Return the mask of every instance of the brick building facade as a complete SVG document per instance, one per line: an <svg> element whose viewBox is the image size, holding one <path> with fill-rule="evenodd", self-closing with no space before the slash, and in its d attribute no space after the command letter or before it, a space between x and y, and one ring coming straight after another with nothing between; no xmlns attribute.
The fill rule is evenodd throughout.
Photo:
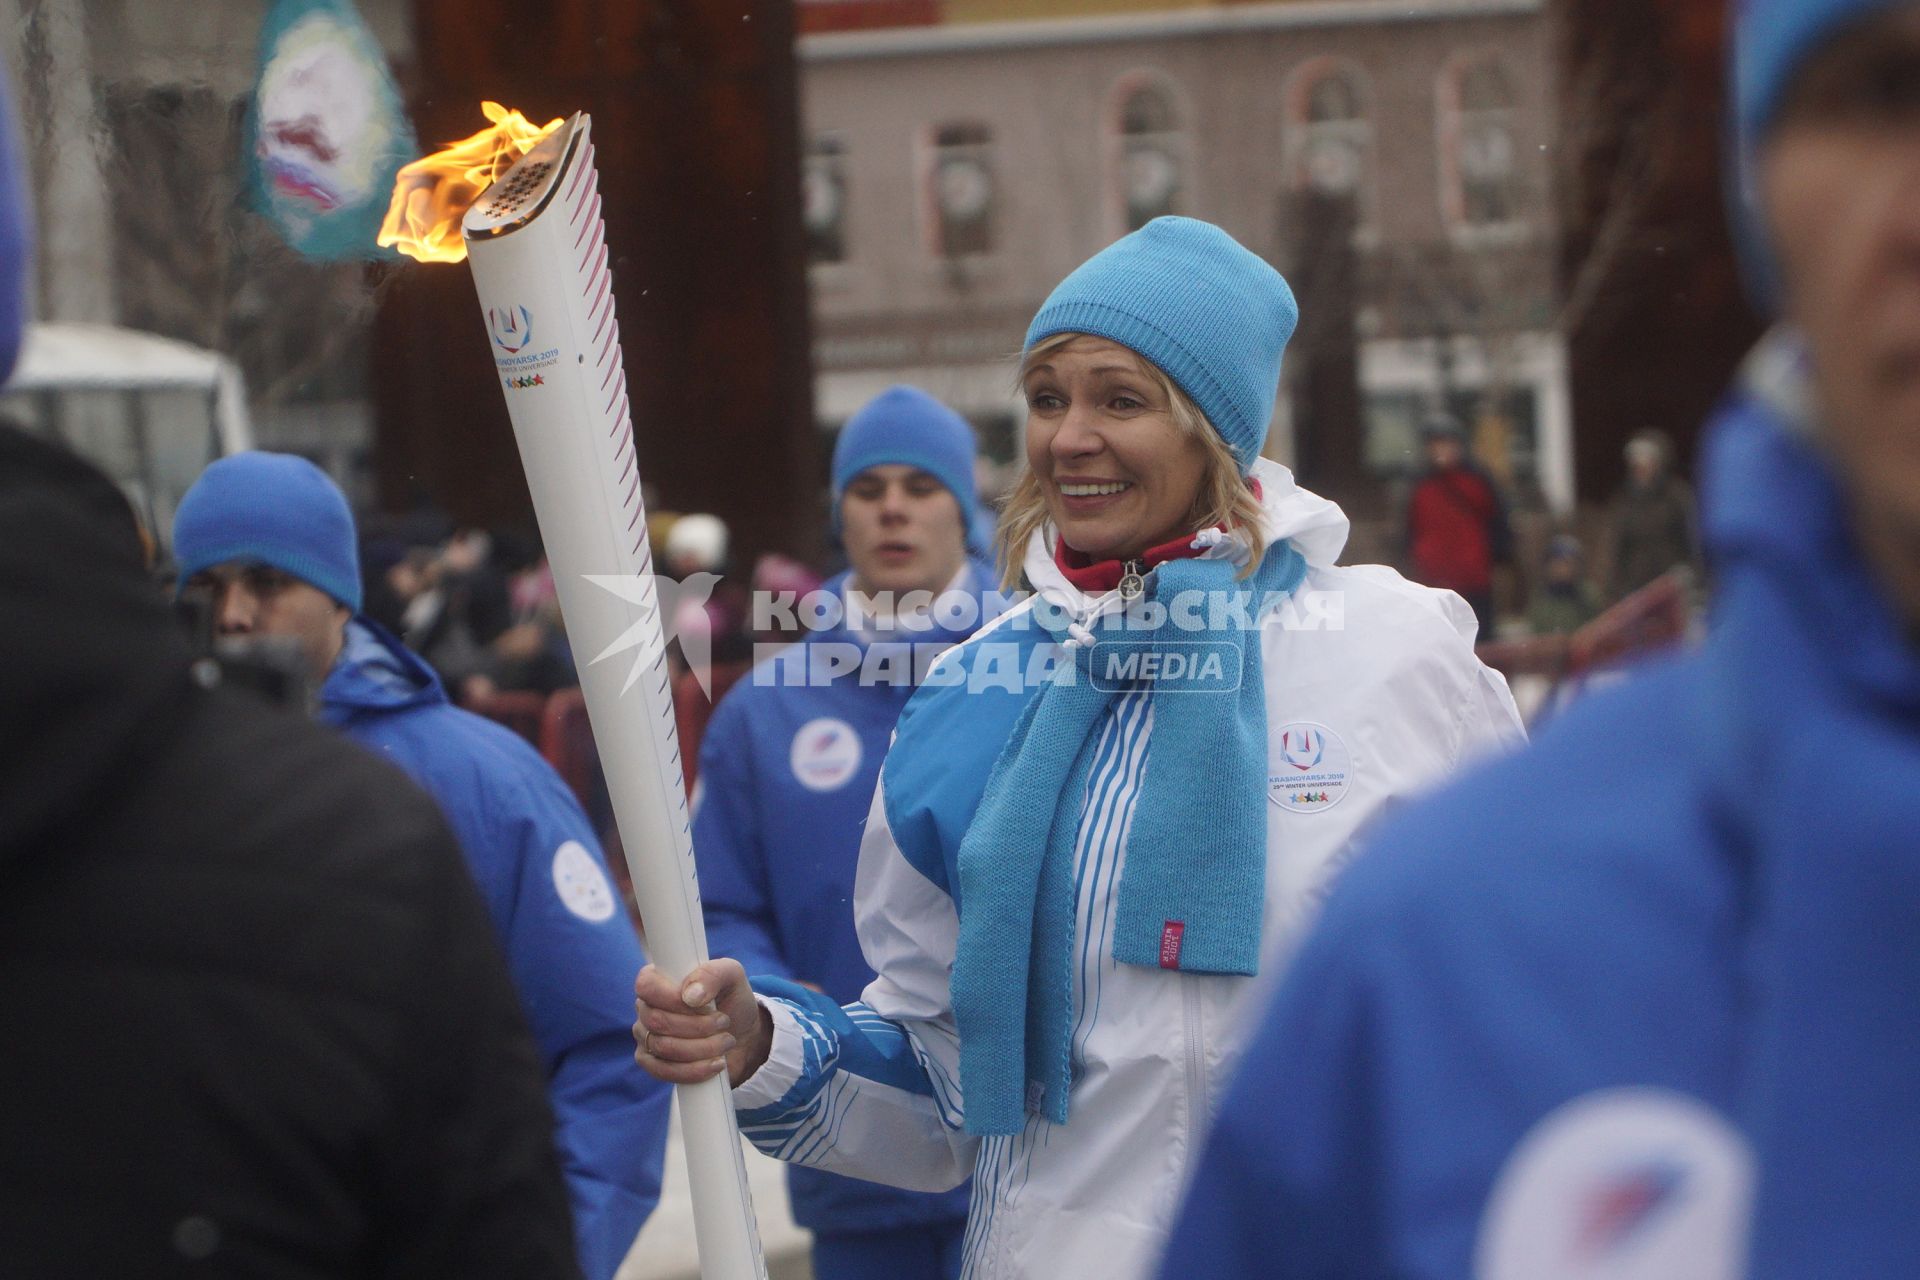
<svg viewBox="0 0 1920 1280"><path fill-rule="evenodd" d="M1305 478L1365 507L1416 464L1415 429L1422 415L1445 406L1469 421L1489 462L1548 507L1572 503L1570 426L1553 291L1555 233L1547 158L1553 135L1551 44L1540 0L1296 0L1286 3L1198 6L1163 12L814 33L800 41L817 411L830 428L892 380L916 381L973 417L992 455L1010 457L1017 428L1011 365L1027 320L1053 283L1100 246L1160 211L1215 220L1284 270L1301 294L1304 314L1270 451L1301 466Z"/></svg>

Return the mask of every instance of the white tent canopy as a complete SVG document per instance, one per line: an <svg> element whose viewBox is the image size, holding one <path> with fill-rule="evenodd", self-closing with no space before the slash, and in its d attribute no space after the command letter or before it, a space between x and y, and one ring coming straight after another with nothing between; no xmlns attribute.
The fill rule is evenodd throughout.
<svg viewBox="0 0 1920 1280"><path fill-rule="evenodd" d="M138 330L95 324L34 323L27 326L19 361L4 389L8 392L199 390L208 393L223 454L252 447L241 376L235 364L222 354Z"/></svg>

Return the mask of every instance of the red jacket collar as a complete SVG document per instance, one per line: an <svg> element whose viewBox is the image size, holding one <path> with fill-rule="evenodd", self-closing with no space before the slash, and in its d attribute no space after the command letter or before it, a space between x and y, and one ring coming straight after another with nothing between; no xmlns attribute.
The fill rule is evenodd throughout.
<svg viewBox="0 0 1920 1280"><path fill-rule="evenodd" d="M1096 562L1066 546L1063 540L1056 536L1054 556L1056 566L1071 585L1085 594L1102 593L1116 588L1124 575L1127 563L1117 559ZM1191 546L1193 535L1189 534L1148 549L1138 558L1145 569L1150 569L1166 561L1195 557L1202 554ZM1255 498L1262 497L1261 487L1257 479L1249 479Z"/></svg>
<svg viewBox="0 0 1920 1280"><path fill-rule="evenodd" d="M1104 593L1117 587L1125 573L1126 563L1115 558L1096 562L1066 546L1063 540L1057 538L1054 551L1056 566L1071 585L1086 594ZM1149 569L1166 561L1194 557L1201 554L1191 546L1193 535L1187 534L1168 542L1148 549L1138 558L1144 567Z"/></svg>

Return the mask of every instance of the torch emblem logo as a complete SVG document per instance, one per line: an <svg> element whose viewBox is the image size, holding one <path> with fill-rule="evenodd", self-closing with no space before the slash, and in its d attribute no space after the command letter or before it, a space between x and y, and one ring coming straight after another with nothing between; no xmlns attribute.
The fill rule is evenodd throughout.
<svg viewBox="0 0 1920 1280"><path fill-rule="evenodd" d="M1325 738L1310 728L1295 726L1287 729L1282 735L1281 753L1284 760L1297 770L1305 771L1313 768L1323 761L1325 753Z"/></svg>
<svg viewBox="0 0 1920 1280"><path fill-rule="evenodd" d="M531 343L531 318L529 309L524 306L488 309L489 330L496 346L505 354L514 355L525 349Z"/></svg>

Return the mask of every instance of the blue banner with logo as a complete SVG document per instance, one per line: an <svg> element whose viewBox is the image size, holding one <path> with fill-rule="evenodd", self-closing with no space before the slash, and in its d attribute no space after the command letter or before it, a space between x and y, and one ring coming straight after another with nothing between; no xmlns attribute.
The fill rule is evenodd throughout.
<svg viewBox="0 0 1920 1280"><path fill-rule="evenodd" d="M261 40L260 66L248 128L248 152L255 206L271 221L287 244L309 259L340 260L388 256L374 244L399 170L418 150L382 50L350 0L276 0L266 17Z"/></svg>

